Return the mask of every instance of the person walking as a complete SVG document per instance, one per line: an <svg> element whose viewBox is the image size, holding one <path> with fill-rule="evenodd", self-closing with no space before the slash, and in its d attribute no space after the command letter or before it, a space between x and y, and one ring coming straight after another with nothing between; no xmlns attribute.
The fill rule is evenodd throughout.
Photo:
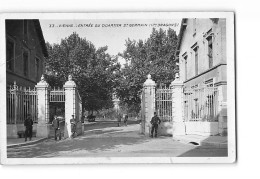
<svg viewBox="0 0 260 179"><path fill-rule="evenodd" d="M54 119L52 123L52 125L54 129L55 140L57 140L57 134L59 134L59 140L61 140L61 134L60 127L60 123L56 115L55 114Z"/></svg>
<svg viewBox="0 0 260 179"><path fill-rule="evenodd" d="M30 141L31 141L32 137L33 123L33 122L32 118L30 114L28 114L27 117L24 122L25 130L25 141L26 143L28 136Z"/></svg>
<svg viewBox="0 0 260 179"><path fill-rule="evenodd" d="M127 125L128 117L127 113L124 117L124 123L126 127Z"/></svg>
<svg viewBox="0 0 260 179"><path fill-rule="evenodd" d="M156 112L154 112L154 116L152 118L150 122L152 124L151 135L150 137L154 138L153 137L153 133L155 133L154 137L156 138L157 136L158 126L161 122L160 118L158 117Z"/></svg>

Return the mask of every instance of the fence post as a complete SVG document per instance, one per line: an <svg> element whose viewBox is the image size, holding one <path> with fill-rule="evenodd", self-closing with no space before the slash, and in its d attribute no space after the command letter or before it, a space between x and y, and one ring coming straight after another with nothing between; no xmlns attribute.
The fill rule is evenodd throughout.
<svg viewBox="0 0 260 179"><path fill-rule="evenodd" d="M36 136L39 137L49 137L50 130L49 117L49 85L45 80L43 75L42 74L41 81L37 83L36 87L38 98L37 104L38 112L38 120Z"/></svg>
<svg viewBox="0 0 260 179"><path fill-rule="evenodd" d="M146 135L148 134L149 136L150 132L151 125L150 122L151 118L152 118L155 111L155 89L156 83L151 79L151 75L150 74L147 76L148 78L145 82L143 86L144 88L145 103L144 106L145 119L144 123L141 124L144 125L144 130Z"/></svg>
<svg viewBox="0 0 260 179"><path fill-rule="evenodd" d="M185 135L185 129L184 116L183 93L183 83L179 78L179 74L177 73L176 72L175 79L171 84L170 86L172 90L172 108L173 126L173 137L177 135Z"/></svg>
<svg viewBox="0 0 260 179"><path fill-rule="evenodd" d="M219 134L223 136L227 136L228 135L227 132L227 110L226 95L225 97L223 91L224 91L228 90L226 89L226 85L221 85L219 86L218 87L218 116L219 130Z"/></svg>
<svg viewBox="0 0 260 179"><path fill-rule="evenodd" d="M71 127L70 120L72 117L72 115L74 115L76 119L77 116L75 116L76 102L75 100L76 84L72 79L72 77L73 76L69 75L68 80L63 86L65 90L65 122L64 137L67 138L71 136Z"/></svg>
<svg viewBox="0 0 260 179"><path fill-rule="evenodd" d="M17 124L18 112L18 98L17 94L18 86L16 85L16 81L14 81L13 89L14 99L14 124L16 125Z"/></svg>

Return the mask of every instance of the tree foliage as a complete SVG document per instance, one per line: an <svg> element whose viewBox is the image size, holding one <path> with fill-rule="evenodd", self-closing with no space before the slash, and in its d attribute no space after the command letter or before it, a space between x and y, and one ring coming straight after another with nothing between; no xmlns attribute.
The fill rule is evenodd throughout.
<svg viewBox="0 0 260 179"><path fill-rule="evenodd" d="M151 34L149 38L145 41L141 40L132 40L128 39L125 44L126 48L123 53L119 55L127 61L127 63L121 71L121 76L119 84L116 89L117 95L123 103L127 104L131 110L136 112L140 110L140 96L143 84L147 78L147 74L151 74L153 80L159 85L169 85L174 79L174 75L178 69L176 65L175 56L177 45L177 40L178 38L176 32L172 29L169 28L167 31L160 29L159 30L153 29Z"/></svg>
<svg viewBox="0 0 260 179"><path fill-rule="evenodd" d="M117 58L111 56L106 52L108 48L107 46L96 49L94 45L89 41L84 38L79 37L78 33L73 33L68 38L62 39L60 44L52 44L47 43L47 47L49 55L49 57L46 61L46 73L48 83L52 86L58 87L62 87L67 80L70 73L72 75L73 79L76 83L83 102L83 109L90 111L99 110L104 108L108 108L113 106L112 97L114 86L115 88L116 81L115 79L118 74L120 69L120 65L117 61Z"/></svg>

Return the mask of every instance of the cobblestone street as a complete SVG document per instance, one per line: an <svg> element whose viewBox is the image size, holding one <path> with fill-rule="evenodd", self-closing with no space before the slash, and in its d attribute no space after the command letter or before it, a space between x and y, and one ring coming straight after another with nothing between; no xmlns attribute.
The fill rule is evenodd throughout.
<svg viewBox="0 0 260 179"><path fill-rule="evenodd" d="M67 139L56 142L54 139L48 139L42 142L36 144L11 148L8 148L8 158L29 158L74 157L210 157L227 156L227 148L216 148L213 146L198 146L190 144L184 144L173 140L172 137L160 136L157 138L152 138L139 134L140 124L133 123L127 126L116 127L116 123L111 121L107 122L104 121L91 124L86 126L84 135L78 137L73 139Z"/></svg>

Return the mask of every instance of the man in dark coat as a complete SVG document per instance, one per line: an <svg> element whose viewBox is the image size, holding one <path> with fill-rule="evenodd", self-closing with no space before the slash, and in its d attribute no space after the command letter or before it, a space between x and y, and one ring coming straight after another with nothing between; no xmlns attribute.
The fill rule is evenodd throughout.
<svg viewBox="0 0 260 179"><path fill-rule="evenodd" d="M61 136L60 125L59 121L56 115L55 114L54 119L52 123L53 129L54 127L55 136L55 140L57 140L57 134L59 134L59 140L61 140Z"/></svg>
<svg viewBox="0 0 260 179"><path fill-rule="evenodd" d="M24 122L25 130L25 141L27 141L28 136L30 141L32 137L33 124L33 121L31 115L29 114L28 113L27 117Z"/></svg>
<svg viewBox="0 0 260 179"><path fill-rule="evenodd" d="M151 136L153 139L153 134L155 131L155 137L157 137L157 134L158 126L161 122L161 121L157 115L157 114L158 113L154 112L154 117L152 117L151 121L152 127L151 132Z"/></svg>
<svg viewBox="0 0 260 179"><path fill-rule="evenodd" d="M118 113L117 116L117 120L118 124L117 122L119 128L121 125L121 119L122 117L120 113Z"/></svg>
<svg viewBox="0 0 260 179"><path fill-rule="evenodd" d="M124 117L124 123L126 127L127 125L128 117L127 113Z"/></svg>

